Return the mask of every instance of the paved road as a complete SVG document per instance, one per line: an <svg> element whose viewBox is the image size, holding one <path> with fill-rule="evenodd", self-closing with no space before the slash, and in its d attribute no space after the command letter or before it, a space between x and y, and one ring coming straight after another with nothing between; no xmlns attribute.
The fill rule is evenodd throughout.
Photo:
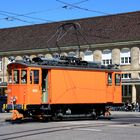
<svg viewBox="0 0 140 140"><path fill-rule="evenodd" d="M38 139L45 140L72 140L70 139L77 140L128 140L139 140L140 138L140 112L112 112L112 120L102 119L104 118L97 120L89 120L71 121L51 122L27 122L15 124L16 123L12 124L8 122L3 122L4 118L4 117L8 117L11 115L9 114L0 114L1 118L0 127L0 140L30 140L40 140Z"/></svg>
<svg viewBox="0 0 140 140"><path fill-rule="evenodd" d="M11 117L12 114L10 113L0 113L0 122L4 122L5 120L6 119L12 118Z"/></svg>

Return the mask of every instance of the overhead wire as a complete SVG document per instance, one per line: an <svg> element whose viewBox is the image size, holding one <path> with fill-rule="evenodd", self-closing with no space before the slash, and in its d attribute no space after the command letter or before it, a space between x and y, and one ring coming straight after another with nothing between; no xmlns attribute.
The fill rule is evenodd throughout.
<svg viewBox="0 0 140 140"><path fill-rule="evenodd" d="M44 19L35 17L27 16L33 14L37 14L45 12L48 12L60 9L65 8L61 6L60 8L60 6L52 9L51 9L39 11L36 11L23 14L19 14L11 12L3 11L1 10L0 12L3 13L9 14L11 15L6 15L9 17L1 18L0 20L6 20L11 19L12 22L12 17L14 19L18 19L15 17L23 17L32 19L39 20L47 22L54 22L56 21L48 20ZM72 4L75 5L88 1L89 0L82 0L82 1L75 3Z"/></svg>
<svg viewBox="0 0 140 140"><path fill-rule="evenodd" d="M39 18L28 16L27 15L32 13L33 12L24 14L19 14L11 12L4 11L0 11L0 13L6 13L11 15L7 15L8 17L6 18L11 18L15 19L17 17L22 17L20 16L27 18L38 20L50 22L55 22L53 21L44 19L40 18ZM13 15L15 16L10 16Z"/></svg>
<svg viewBox="0 0 140 140"><path fill-rule="evenodd" d="M60 0L56 0L56 1L69 6L72 7L82 10L89 11L87 12L92 12L101 14L105 14L106 15L110 13L108 13L95 10L92 10L87 8L83 8L79 6L74 5ZM64 6L63 8L65 8Z"/></svg>
<svg viewBox="0 0 140 140"><path fill-rule="evenodd" d="M70 7L76 8L82 10L90 12L91 12L107 15L114 15L112 14L100 11L90 9L81 7L82 6L77 6L77 5L82 3L85 2L90 1L88 0L84 0L74 3L71 4L63 1L61 0L55 0L58 2L64 4L64 6L57 7L52 9L44 10L40 11L30 12L23 14L19 14L11 12L4 11L0 11L0 14L8 17L2 18L6 20L12 21L13 19L21 21L26 23L35 24L34 22L29 22L29 21L18 18L16 17L23 17L32 19L39 20L47 22L55 22L57 21L45 20L47 19L38 18L30 16L27 15L42 13L43 12L47 12L60 9L61 8L66 9ZM63 35L58 36L57 41L61 40L61 38L62 38L68 33L63 33ZM124 16L129 18L130 20L130 17L125 15L121 15L121 17L125 17ZM98 36L96 37L103 38L99 36ZM83 39L87 42L84 37ZM9 14L11 15L6 15ZM2 20L1 18L0 20ZM48 41L49 43L49 40Z"/></svg>
<svg viewBox="0 0 140 140"><path fill-rule="evenodd" d="M13 21L14 19L17 20L28 23L32 24L36 24L36 23L25 20L20 19L22 18L16 18L19 17L23 17L31 19L43 21L48 22L57 22L55 21L49 20L41 18L40 18L29 16L28 15L34 14L38 14L40 13L52 11L60 9L68 9L70 6L70 8L72 7L77 9L86 11L91 12L97 13L100 14L109 15L113 15L113 14L105 12L94 10L88 8L84 8L80 6L76 6L79 4L89 1L90 0L84 0L74 3L71 4L63 1L61 0L55 0L58 2L64 4L64 6L62 6L51 9L38 11L30 12L23 14L19 14L11 12L3 11L2 10L0 11L2 15L2 13L11 14L9 15L4 15L8 17L2 18L0 20L4 20ZM124 16L130 19L130 17L126 15L121 15L121 17L123 16L124 18Z"/></svg>
<svg viewBox="0 0 140 140"><path fill-rule="evenodd" d="M100 11L87 8L82 8L84 7L74 5L70 3L65 2L61 0L55 0L58 2L69 6L77 9L89 12L101 14L108 15L109 16L114 15L114 14L107 12ZM126 18L130 20L130 19L129 15L121 15L120 13L119 17L125 18L126 20ZM67 9L67 7L63 6L63 8ZM135 20L135 18L132 17L130 18Z"/></svg>
<svg viewBox="0 0 140 140"><path fill-rule="evenodd" d="M16 20L21 21L27 23L33 24L33 22L29 22L29 21L18 18L12 16L9 18L13 19L12 18ZM1 13L1 12L0 10L0 15L7 16L5 19L8 20L9 15Z"/></svg>
<svg viewBox="0 0 140 140"><path fill-rule="evenodd" d="M95 13L102 14L110 16L111 16L115 15L107 12L105 12L99 11L86 8L80 7L82 6L77 6L63 1L61 0L56 0L56 1L65 5L68 5L69 6L77 9L86 11ZM123 19L122 21L126 21L127 19L128 22L132 21L130 22L134 22L132 26L131 24L132 27L135 23L137 26L139 23L138 21L138 23L134 21L138 20L136 18L131 16L131 17L128 15L120 14L116 17L120 18L124 18ZM96 37L100 38L101 37L96 35ZM62 7L66 9L68 8L66 7ZM128 24L124 26L129 26L129 24ZM101 38L105 38L107 37L103 37Z"/></svg>

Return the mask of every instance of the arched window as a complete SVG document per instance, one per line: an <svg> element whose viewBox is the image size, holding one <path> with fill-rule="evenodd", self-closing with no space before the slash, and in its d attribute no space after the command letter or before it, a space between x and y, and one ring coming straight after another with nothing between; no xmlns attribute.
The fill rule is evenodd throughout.
<svg viewBox="0 0 140 140"><path fill-rule="evenodd" d="M74 52L70 52L69 51L68 56L75 57L76 55L76 53Z"/></svg>
<svg viewBox="0 0 140 140"><path fill-rule="evenodd" d="M104 65L108 65L112 64L111 54L111 50L107 49L103 51L102 54L102 64Z"/></svg>
<svg viewBox="0 0 140 140"><path fill-rule="evenodd" d="M9 60L8 64L12 62L15 62L15 57L13 56L11 56L7 59Z"/></svg>
<svg viewBox="0 0 140 140"><path fill-rule="evenodd" d="M86 50L84 53L84 58L82 58L86 61L93 61L93 52L89 50Z"/></svg>
<svg viewBox="0 0 140 140"><path fill-rule="evenodd" d="M42 54L38 54L38 57L42 58L46 57Z"/></svg>
<svg viewBox="0 0 140 140"><path fill-rule="evenodd" d="M126 65L131 63L130 50L129 48L124 48L121 50L120 57L121 60L120 61L121 65Z"/></svg>

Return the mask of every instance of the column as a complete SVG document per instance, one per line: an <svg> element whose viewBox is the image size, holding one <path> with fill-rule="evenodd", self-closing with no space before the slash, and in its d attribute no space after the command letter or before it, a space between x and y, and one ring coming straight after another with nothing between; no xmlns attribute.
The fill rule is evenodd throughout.
<svg viewBox="0 0 140 140"><path fill-rule="evenodd" d="M132 102L135 102L136 104L136 87L133 83L132 88Z"/></svg>
<svg viewBox="0 0 140 140"><path fill-rule="evenodd" d="M132 48L131 49L131 69L136 70L139 68L139 48L138 47L134 47Z"/></svg>
<svg viewBox="0 0 140 140"><path fill-rule="evenodd" d="M93 54L93 60L96 61L100 61L101 63L102 59L102 52L99 50L95 50Z"/></svg>
<svg viewBox="0 0 140 140"><path fill-rule="evenodd" d="M115 48L115 49L112 50L112 64L120 64L120 49Z"/></svg>

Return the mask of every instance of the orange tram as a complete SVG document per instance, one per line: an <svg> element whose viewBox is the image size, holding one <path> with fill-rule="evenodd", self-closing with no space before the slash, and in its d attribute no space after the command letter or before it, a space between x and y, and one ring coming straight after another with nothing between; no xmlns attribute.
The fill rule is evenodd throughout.
<svg viewBox="0 0 140 140"><path fill-rule="evenodd" d="M62 57L54 59L49 59L38 57L32 58L32 62L30 59L14 61L8 65L8 90L7 88L8 96L8 100L5 108L10 111L11 109L13 112L13 120L26 118L31 117L33 118L38 117L44 119L51 119L53 120L58 119L62 119L65 117L72 117L85 115L97 118L101 115L107 116L110 115L108 108L108 106L114 106L121 105L122 101L121 84L121 71L112 65L108 66L103 66L95 62L91 62L83 61L78 58L72 57Z"/></svg>

